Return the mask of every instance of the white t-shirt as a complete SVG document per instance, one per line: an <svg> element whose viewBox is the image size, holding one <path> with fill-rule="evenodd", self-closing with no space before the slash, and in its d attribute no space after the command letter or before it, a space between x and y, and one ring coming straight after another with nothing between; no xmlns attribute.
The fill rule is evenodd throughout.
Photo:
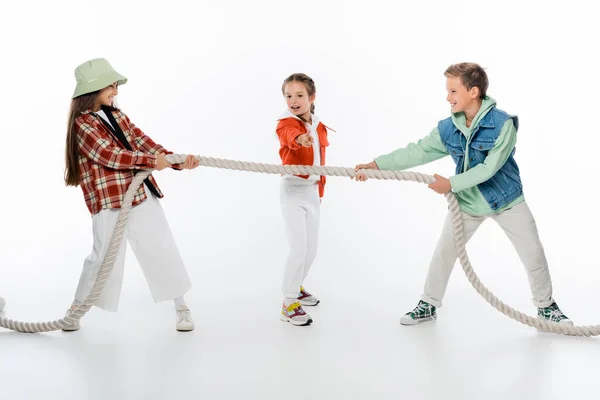
<svg viewBox="0 0 600 400"><path fill-rule="evenodd" d="M98 110L100 111L95 112L95 114L102 118L104 120L111 126L112 126L114 130L114 127L110 122L107 116L103 110Z"/></svg>

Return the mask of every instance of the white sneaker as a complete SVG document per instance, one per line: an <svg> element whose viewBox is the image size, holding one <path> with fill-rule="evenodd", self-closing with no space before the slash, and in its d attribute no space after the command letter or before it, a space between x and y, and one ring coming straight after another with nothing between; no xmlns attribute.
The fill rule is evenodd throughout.
<svg viewBox="0 0 600 400"><path fill-rule="evenodd" d="M176 330L181 332L190 331L194 330L195 326L192 317L191 312L187 306L182 306L176 313L177 321L176 326Z"/></svg>
<svg viewBox="0 0 600 400"><path fill-rule="evenodd" d="M297 298L299 302L302 306L315 306L319 304L320 300L315 296L306 291L302 285L300 288L300 292Z"/></svg>
<svg viewBox="0 0 600 400"><path fill-rule="evenodd" d="M305 312L299 302L295 302L290 305L286 307L285 302L282 306L282 309L280 317L280 321L288 322L296 326L305 326L310 325L313 321L310 315Z"/></svg>
<svg viewBox="0 0 600 400"><path fill-rule="evenodd" d="M78 321L75 322L62 329L64 331L70 332L71 331L76 331L80 329L80 322ZM68 309L65 315L65 317L69 317L73 310L69 309Z"/></svg>

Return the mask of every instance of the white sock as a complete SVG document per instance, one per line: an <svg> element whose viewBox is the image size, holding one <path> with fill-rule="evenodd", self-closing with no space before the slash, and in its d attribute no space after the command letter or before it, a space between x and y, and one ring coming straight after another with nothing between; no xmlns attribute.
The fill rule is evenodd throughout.
<svg viewBox="0 0 600 400"><path fill-rule="evenodd" d="M174 303L176 311L177 311L183 307L187 307L184 297L185 296L182 296L175 299L174 298Z"/></svg>
<svg viewBox="0 0 600 400"><path fill-rule="evenodd" d="M286 297L284 299L284 303L286 307L298 301L297 298L293 297L294 298Z"/></svg>

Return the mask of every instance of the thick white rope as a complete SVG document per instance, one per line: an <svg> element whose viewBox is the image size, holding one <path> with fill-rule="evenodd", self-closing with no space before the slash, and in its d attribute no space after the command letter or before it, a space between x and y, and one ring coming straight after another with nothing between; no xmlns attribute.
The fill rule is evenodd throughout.
<svg viewBox="0 0 600 400"><path fill-rule="evenodd" d="M454 194L450 192L445 195L452 215L456 249L460 263L469 281L478 293L491 305L499 311L511 318L521 323L544 331L567 335L584 336L596 336L600 334L600 325L588 326L567 326L533 317L520 312L505 304L486 288L474 272L466 251L464 234L461 214L458 203ZM111 238L109 249L91 293L70 317L51 322L37 323L29 323L9 320L5 318L0 318L0 327L25 332L42 332L60 329L79 319L89 310L100 295L106 281L110 275L132 202L134 193L142 182L151 171L145 171L137 174L125 195L116 228ZM235 170L275 174L294 174L355 177L356 173L353 168L326 166L287 166L220 159L197 156L201 166ZM416 172L404 171L363 170L362 172L369 178L378 179L411 181L429 184L435 181L434 177ZM173 164L185 162L186 155L173 154L166 157ZM5 301L0 299L0 312Z"/></svg>
<svg viewBox="0 0 600 400"><path fill-rule="evenodd" d="M134 196L143 181L152 171L141 171L136 174L123 199L122 207L119 213L115 229L111 237L108 249L91 292L86 298L81 305L68 316L58 320L46 322L25 322L12 320L5 318L0 318L0 327L11 330L30 333L39 332L47 332L61 329L66 327L77 321L87 313L100 296L113 268L131 207ZM4 303L3 299L0 303L3 307Z"/></svg>

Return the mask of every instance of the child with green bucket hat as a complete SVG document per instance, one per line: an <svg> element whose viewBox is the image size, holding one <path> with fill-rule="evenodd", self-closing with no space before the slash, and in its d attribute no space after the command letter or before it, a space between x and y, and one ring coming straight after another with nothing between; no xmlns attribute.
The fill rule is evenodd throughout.
<svg viewBox="0 0 600 400"><path fill-rule="evenodd" d="M168 167L175 169L194 169L200 163L190 154L184 163L173 166L166 161L165 155L171 153L155 142L131 122L123 112L113 105L120 85L127 83L127 78L115 71L107 60L99 58L87 61L75 68L76 87L72 97L66 140L66 160L65 181L67 186L81 186L87 207L91 214L94 241L92 252L85 260L73 303L67 315L82 303L91 290L107 250L110 238L114 230L122 200L137 170L146 169L162 170ZM163 195L154 178L151 174L138 189L135 195L124 234L111 275L95 306L110 311L117 311L123 278L126 244L130 244L143 271L155 303L174 299L176 311L176 330L189 331L195 329L191 314L184 300L184 295L192 286L159 200ZM68 331L79 330L78 322L64 329Z"/></svg>

